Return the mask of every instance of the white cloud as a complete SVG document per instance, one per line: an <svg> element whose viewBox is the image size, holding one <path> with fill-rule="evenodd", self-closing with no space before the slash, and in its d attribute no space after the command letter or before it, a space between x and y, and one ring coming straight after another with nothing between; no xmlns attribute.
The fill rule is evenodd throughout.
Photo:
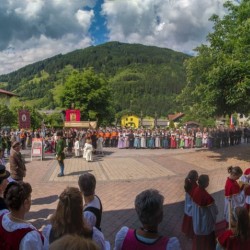
<svg viewBox="0 0 250 250"><path fill-rule="evenodd" d="M117 0L106 0L102 6L102 14L106 16L107 20L107 27L109 31L109 39L132 43L140 43L148 45L153 45L171 48L180 51L190 51L200 44L206 42L206 36L211 30L213 24L207 20L215 13L220 15L224 14L223 2L226 1L214 0L205 1L197 0L135 0L131 1Z"/></svg>
<svg viewBox="0 0 250 250"><path fill-rule="evenodd" d="M90 46L92 42L90 38L86 37L79 39L79 37L72 34L65 35L58 43L58 40L49 38L43 35L39 38L32 38L23 43L21 42L17 42L16 45L19 49L17 50L12 46L1 52L0 50L0 75L14 70L22 67L28 64L48 58L61 53L66 53L80 48L84 48Z"/></svg>
<svg viewBox="0 0 250 250"><path fill-rule="evenodd" d="M78 10L76 14L76 17L79 23L83 28L84 31L87 32L88 32L88 30L91 24L91 20L94 16L94 14L93 10L90 11Z"/></svg>
<svg viewBox="0 0 250 250"><path fill-rule="evenodd" d="M30 63L61 53L65 53L76 49L83 48L92 44L89 31L94 14L93 10L83 10L83 6L94 6L96 0L75 0L71 1L59 0L1 0L0 11L0 74L7 73Z"/></svg>

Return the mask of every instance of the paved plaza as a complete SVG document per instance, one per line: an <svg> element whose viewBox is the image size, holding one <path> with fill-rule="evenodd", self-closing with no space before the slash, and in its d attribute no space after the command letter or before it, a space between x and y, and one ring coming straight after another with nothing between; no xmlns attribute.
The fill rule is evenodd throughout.
<svg viewBox="0 0 250 250"><path fill-rule="evenodd" d="M65 161L65 177L58 178L59 167L56 160L52 157L46 157L44 161L35 159L31 162L28 150L24 151L27 163L27 176L24 181L30 182L33 188L31 210L27 216L34 225L40 229L45 224L49 222L48 218L54 211L56 207L58 196L66 186L77 186L78 176L83 173L90 172L96 176L97 180L97 187L96 192L102 201L104 209L102 223L102 230L106 239L110 241L112 247L114 243L115 233L124 225L135 228L140 225L134 210L134 200L136 195L143 190L150 188L159 189L165 198L164 205L164 219L160 226L160 231L169 236L178 236L183 250L187 250L191 249L191 241L185 238L181 232L181 226L183 214L184 198L184 192L183 185L186 174L192 169L196 169L199 174L207 173L210 177L210 185L208 189L215 199L220 211L218 221L222 219L223 207L224 202L223 191L224 186L227 175L227 167L231 165L239 165L244 169L249 166L250 152L250 145L245 144L211 151L204 149L186 149L166 150L162 149L148 150L105 148L105 155L94 156L94 162L87 162L81 158L67 158Z"/></svg>

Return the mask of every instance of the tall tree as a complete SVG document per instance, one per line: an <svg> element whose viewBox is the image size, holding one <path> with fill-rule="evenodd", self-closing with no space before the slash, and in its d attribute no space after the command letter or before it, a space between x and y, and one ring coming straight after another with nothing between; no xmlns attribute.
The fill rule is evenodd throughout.
<svg viewBox="0 0 250 250"><path fill-rule="evenodd" d="M81 71L74 70L70 76L66 80L61 100L62 100L62 106L66 108L70 108L73 103L74 107L80 109L82 115L84 119L97 119L101 123L105 121L111 121L114 117L114 112L112 112L111 103L111 94L108 88L108 84L103 75L97 75L92 68Z"/></svg>
<svg viewBox="0 0 250 250"><path fill-rule="evenodd" d="M13 113L8 107L8 106L1 104L0 105L0 128L5 127L3 126L9 127L13 126L13 125L15 122L15 117Z"/></svg>
<svg viewBox="0 0 250 250"><path fill-rule="evenodd" d="M190 59L186 62L187 78L187 84L176 100L182 104L184 111L195 116L209 117L217 115L222 115L231 114L235 112L240 113L248 114L250 110L250 101L249 97L250 93L250 38L249 34L250 30L250 0L242 0L240 4L234 4L229 1L224 4L228 14L221 18L217 15L213 15L210 20L214 22L213 32L207 35L208 45L202 45L196 48L198 55Z"/></svg>

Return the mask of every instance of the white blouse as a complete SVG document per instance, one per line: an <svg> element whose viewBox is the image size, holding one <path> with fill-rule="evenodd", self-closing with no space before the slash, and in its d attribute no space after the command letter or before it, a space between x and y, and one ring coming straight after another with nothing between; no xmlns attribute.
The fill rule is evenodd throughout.
<svg viewBox="0 0 250 250"><path fill-rule="evenodd" d="M2 225L4 229L8 232L12 232L19 229L28 228L34 229L34 230L27 233L22 239L19 246L19 250L35 250L33 249L40 250L45 250L45 241L43 245L43 243L41 237L41 236L34 226L29 223L17 223L12 221L9 217L9 213L5 214L4 215L2 221Z"/></svg>

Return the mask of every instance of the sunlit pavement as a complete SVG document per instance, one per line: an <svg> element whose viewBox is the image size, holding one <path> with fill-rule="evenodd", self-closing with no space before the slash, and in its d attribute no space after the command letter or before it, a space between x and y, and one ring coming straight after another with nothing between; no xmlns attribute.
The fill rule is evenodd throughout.
<svg viewBox="0 0 250 250"><path fill-rule="evenodd" d="M135 228L140 225L134 210L134 200L136 195L143 190L150 188L159 189L165 198L164 204L164 217L163 221L160 225L160 232L169 236L177 236L181 243L183 249L191 250L191 241L185 238L181 232L181 225L183 213L183 205L184 195L183 184L185 176L191 169L195 169L201 174L208 174L210 177L210 185L207 191L213 194L219 209L218 221L222 219L223 205L224 202L223 193L224 184L227 176L227 167L231 165L239 165L244 169L249 166L249 162L250 156L249 152L250 146L246 144L212 151L205 149L188 149L184 150L180 149L172 150L157 149L151 150L147 149L143 150L127 149L105 148L104 156L95 154L93 162L87 162L82 158L67 158L65 161L65 176L60 178L57 175L59 171L59 166L53 156L46 156L44 160L34 159L31 163L29 150L24 150L23 153L27 162L27 176L24 181L30 182L33 188L32 199L32 207L27 217L36 227L41 228L44 224L48 223L48 218L56 208L58 196L66 186L77 186L78 175L89 171L97 177L97 187L96 192L102 200L104 210L102 222L102 231L113 247L115 233L124 225Z"/></svg>

